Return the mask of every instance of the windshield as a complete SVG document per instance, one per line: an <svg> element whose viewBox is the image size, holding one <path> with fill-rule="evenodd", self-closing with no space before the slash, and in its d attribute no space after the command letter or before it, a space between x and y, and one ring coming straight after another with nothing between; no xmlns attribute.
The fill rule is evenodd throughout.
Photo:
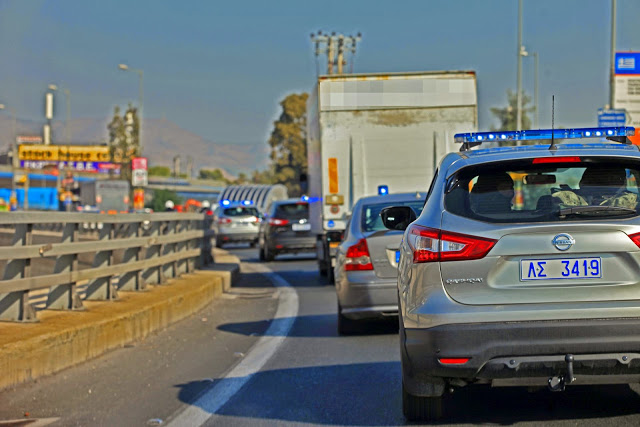
<svg viewBox="0 0 640 427"><path fill-rule="evenodd" d="M231 208L227 208L223 210L223 215L229 217L252 216L259 216L259 212L256 208L252 207L235 207Z"/></svg>
<svg viewBox="0 0 640 427"><path fill-rule="evenodd" d="M309 207L307 203L297 202L298 203L282 204L278 204L275 209L274 216L275 218L290 219L307 219L309 216Z"/></svg>
<svg viewBox="0 0 640 427"><path fill-rule="evenodd" d="M640 165L633 163L614 162L590 159L590 161L570 164L528 164L508 162L500 166L487 165L465 168L449 181L449 190L445 197L445 206L448 211L457 215L489 222L550 222L567 219L637 215L638 199L638 182Z"/></svg>
<svg viewBox="0 0 640 427"><path fill-rule="evenodd" d="M367 204L362 207L362 231L367 232L378 231L387 229L382 222L380 215L382 209L389 206L409 206L416 212L416 216L419 216L424 206L424 200L413 200L409 201L405 201L386 203Z"/></svg>

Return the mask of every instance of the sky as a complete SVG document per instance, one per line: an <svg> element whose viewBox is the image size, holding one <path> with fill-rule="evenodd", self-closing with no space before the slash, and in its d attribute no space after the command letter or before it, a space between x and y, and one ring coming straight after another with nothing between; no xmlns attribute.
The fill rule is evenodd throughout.
<svg viewBox="0 0 640 427"><path fill-rule="evenodd" d="M0 0L0 102L14 108L21 119L43 121L43 100L47 85L53 83L71 92L71 117L110 117L114 107L138 100L138 75L118 70L119 62L144 71L144 117L167 118L186 129L218 143L264 146L279 111L278 103L287 93L311 90L317 72L309 33L320 30L363 35L355 58L354 69L358 73L445 70L476 70L478 82L479 130L487 130L496 123L488 109L506 104L506 90L516 88L517 0L312 1L210 1L120 0L98 1L74 0ZM529 52L537 51L540 59L540 127L551 126L551 94L556 98L556 125L567 127L596 126L596 110L608 102L611 7L610 0L524 0L523 43ZM617 0L617 51L640 50L639 0ZM523 58L524 90L533 93L533 58ZM64 97L56 96L56 119L64 119Z"/></svg>

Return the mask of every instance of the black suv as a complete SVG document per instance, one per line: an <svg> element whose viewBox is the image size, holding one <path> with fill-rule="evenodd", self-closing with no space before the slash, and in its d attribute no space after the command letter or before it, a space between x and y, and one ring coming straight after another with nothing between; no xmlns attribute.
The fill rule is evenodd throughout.
<svg viewBox="0 0 640 427"><path fill-rule="evenodd" d="M262 222L259 234L259 256L261 261L272 261L276 255L285 253L314 252L316 245L315 237L311 232L311 226L308 220L309 216L309 207L308 202L299 199L276 201L267 213L266 219Z"/></svg>

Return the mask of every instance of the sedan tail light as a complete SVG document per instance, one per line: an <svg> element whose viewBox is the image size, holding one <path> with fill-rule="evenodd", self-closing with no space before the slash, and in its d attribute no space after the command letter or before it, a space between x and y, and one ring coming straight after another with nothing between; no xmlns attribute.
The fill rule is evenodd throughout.
<svg viewBox="0 0 640 427"><path fill-rule="evenodd" d="M268 225L277 226L284 226L289 224L289 220L288 219L270 218L268 222L270 224Z"/></svg>
<svg viewBox="0 0 640 427"><path fill-rule="evenodd" d="M373 270L373 266L371 260L366 239L362 238L356 244L351 246L347 249L345 267L345 271L354 271Z"/></svg>
<svg viewBox="0 0 640 427"><path fill-rule="evenodd" d="M233 221L229 218L219 218L218 220L218 224L229 224Z"/></svg>
<svg viewBox="0 0 640 427"><path fill-rule="evenodd" d="M412 225L409 230L408 235L408 242L413 252L413 263L420 263L442 261L470 260L483 258L491 249L496 244L497 240L483 238L424 227L417 225Z"/></svg>

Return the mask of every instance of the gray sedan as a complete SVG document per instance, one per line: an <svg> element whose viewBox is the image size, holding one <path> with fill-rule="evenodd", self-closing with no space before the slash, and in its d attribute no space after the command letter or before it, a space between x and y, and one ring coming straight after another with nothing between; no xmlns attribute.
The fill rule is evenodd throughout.
<svg viewBox="0 0 640 427"><path fill-rule="evenodd" d="M385 229L379 214L381 210L388 206L410 206L419 215L423 208L425 197L424 191L390 195L366 197L359 200L353 207L351 219L347 227L343 241L338 248L334 273L338 302L338 333L343 334L351 334L361 331L362 320L397 315L397 268L402 232Z"/></svg>

